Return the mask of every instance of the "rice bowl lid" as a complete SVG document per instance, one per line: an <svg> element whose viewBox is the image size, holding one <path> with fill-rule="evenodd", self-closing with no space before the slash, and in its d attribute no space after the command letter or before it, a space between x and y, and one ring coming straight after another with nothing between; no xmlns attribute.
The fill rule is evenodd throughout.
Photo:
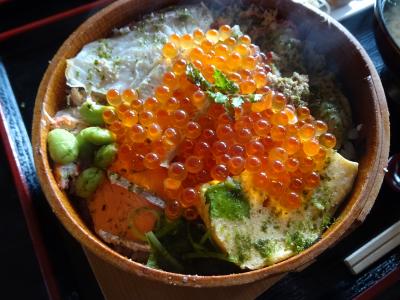
<svg viewBox="0 0 400 300"><path fill-rule="evenodd" d="M308 249L293 257L263 269L237 274L213 276L199 276L185 275L152 269L128 259L110 248L104 243L88 228L63 192L58 188L51 171L47 155L46 140L49 128L48 115L53 115L64 102L65 92L65 60L76 55L82 46L92 41L108 35L113 28L120 27L128 23L138 15L176 2L159 0L156 4L134 0L120 0L101 11L82 24L65 42L54 57L45 74L38 91L35 107L32 137L35 163L42 188L53 210L70 233L87 248L101 258L125 271L154 280L166 283L186 286L205 287L239 285L251 282L274 275L299 269L336 242L353 226L363 221L373 204L381 186L389 151L389 122L387 106L382 86L378 75L370 59L362 47L344 27L328 16L318 11L290 1L263 1L265 7L276 7L283 17L290 16L294 23L302 24L300 30L303 37L313 40L317 40L330 35L330 39L325 39L320 48L330 60L336 62L337 73L341 73L341 80L352 99L357 99L357 105L353 102L353 112L358 123L365 123L365 151L361 157L359 173L352 192L336 223L323 234L322 239ZM317 25L320 31L313 30Z"/></svg>

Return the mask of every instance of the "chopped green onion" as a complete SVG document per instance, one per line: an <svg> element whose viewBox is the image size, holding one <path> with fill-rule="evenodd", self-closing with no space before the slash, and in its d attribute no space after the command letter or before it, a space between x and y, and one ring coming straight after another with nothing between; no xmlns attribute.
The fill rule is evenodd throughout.
<svg viewBox="0 0 400 300"><path fill-rule="evenodd" d="M211 231L207 230L202 237L200 241L201 246L202 245L211 237L210 232Z"/></svg>
<svg viewBox="0 0 400 300"><path fill-rule="evenodd" d="M166 250L161 243L157 238L154 233L150 231L150 232L146 233L145 235L149 244L154 252L164 258L167 263L177 271L181 273L184 269L184 267Z"/></svg>
<svg viewBox="0 0 400 300"><path fill-rule="evenodd" d="M159 212L149 207L141 207L132 211L128 216L128 227L133 236L139 239L139 240L146 241L145 233L139 230L136 225L135 221L142 213L146 213L148 212L152 214L155 218L156 220L156 224L158 224L160 219L160 215Z"/></svg>
<svg viewBox="0 0 400 300"><path fill-rule="evenodd" d="M158 266L156 257L154 253L150 253L150 254L147 261L146 266L154 269L159 269L159 266Z"/></svg>
<svg viewBox="0 0 400 300"><path fill-rule="evenodd" d="M191 234L189 224L187 224L187 232L189 240L194 250L197 252L207 251L205 247L202 245L198 243L194 242L194 241Z"/></svg>
<svg viewBox="0 0 400 300"><path fill-rule="evenodd" d="M157 231L154 232L157 237L157 238L161 238L167 235L173 231L179 226L182 221L182 219L178 219L173 221L166 219L165 223L162 223L162 224Z"/></svg>

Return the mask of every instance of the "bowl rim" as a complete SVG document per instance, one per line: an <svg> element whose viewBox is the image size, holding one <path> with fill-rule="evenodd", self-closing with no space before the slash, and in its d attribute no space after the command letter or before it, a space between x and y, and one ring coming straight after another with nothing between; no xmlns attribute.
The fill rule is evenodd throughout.
<svg viewBox="0 0 400 300"><path fill-rule="evenodd" d="M383 32L391 47L397 54L400 58L400 44L396 43L390 31L388 30L386 22L383 13L387 0L376 0L374 6L374 12L379 26ZM397 4L400 5L400 2Z"/></svg>
<svg viewBox="0 0 400 300"><path fill-rule="evenodd" d="M364 61L370 75L369 79L372 96L378 112L377 128L376 133L380 147L374 147L372 151L374 159L369 176L367 187L362 188L359 198L350 208L346 209L346 218L331 226L315 244L300 253L273 265L259 269L237 274L205 276L178 274L161 270L151 269L140 263L133 261L113 250L97 237L91 230L80 225L78 221L69 210L69 202L61 200L66 196L56 187L51 184L54 180L51 170L48 170L48 157L46 151L41 145L46 133L42 120L46 114L43 110L43 106L49 84L52 82L53 72L64 59L63 54L64 50L71 41L79 37L79 32L89 30L89 24L96 22L120 6L130 3L140 3L140 1L130 0L118 0L89 18L76 29L62 45L53 58L40 84L35 103L32 131L32 143L35 163L40 183L46 197L52 209L67 230L85 247L102 259L123 270L149 279L176 285L198 287L219 287L245 284L276 275L296 270L311 262L314 258L333 245L346 233L359 216L366 217L379 191L383 178L383 170L386 165L389 152L389 115L382 85L375 68L368 55L359 43L344 27L331 17L312 7L295 2L289 3L297 9L310 10L320 19L327 21L341 31L345 37L357 50Z"/></svg>

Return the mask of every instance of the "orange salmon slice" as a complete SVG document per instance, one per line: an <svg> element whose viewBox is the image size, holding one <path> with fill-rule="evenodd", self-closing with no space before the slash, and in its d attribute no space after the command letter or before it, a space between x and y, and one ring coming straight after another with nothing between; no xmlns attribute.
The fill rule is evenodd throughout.
<svg viewBox="0 0 400 300"><path fill-rule="evenodd" d="M120 186L113 184L106 180L97 190L94 195L89 201L88 205L96 233L102 230L118 236L125 239L136 241L141 241L131 228L133 223L134 223L137 228L142 230L145 232L152 230L156 224L157 220L156 214L161 212L162 209L152 204L139 194L130 191ZM141 208L148 208L158 213L142 213L134 220L128 220Z"/></svg>

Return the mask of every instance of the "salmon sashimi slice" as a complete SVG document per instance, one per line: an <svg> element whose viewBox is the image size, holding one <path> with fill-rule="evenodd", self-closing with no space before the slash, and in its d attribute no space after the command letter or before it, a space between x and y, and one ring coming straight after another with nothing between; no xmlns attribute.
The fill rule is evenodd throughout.
<svg viewBox="0 0 400 300"><path fill-rule="evenodd" d="M97 190L92 198L89 200L88 205L94 226L96 232L104 231L128 240L139 241L144 241L144 233L153 230L157 223L159 216L163 209L153 204L146 199L145 194L137 193L131 191L119 185L112 183L107 179Z"/></svg>
<svg viewBox="0 0 400 300"><path fill-rule="evenodd" d="M148 169L143 171L137 172L121 172L127 169L126 163L120 160L116 160L109 168L109 172L113 172L116 173L130 182L139 186L162 198L168 198L164 190L164 186L163 185L164 179L168 177L168 170L165 168L159 168L152 170Z"/></svg>

